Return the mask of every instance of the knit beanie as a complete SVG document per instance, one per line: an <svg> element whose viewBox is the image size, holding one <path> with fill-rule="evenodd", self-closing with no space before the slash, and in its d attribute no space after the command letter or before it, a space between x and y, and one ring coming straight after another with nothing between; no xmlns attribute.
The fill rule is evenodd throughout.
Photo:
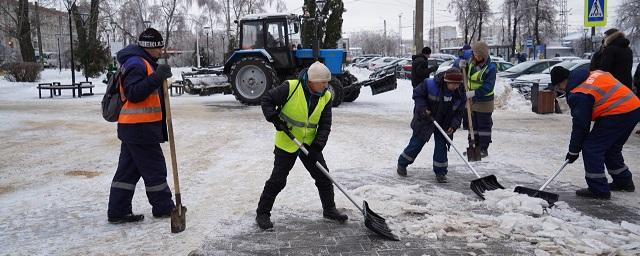
<svg viewBox="0 0 640 256"><path fill-rule="evenodd" d="M453 67L445 71L444 77L444 81L447 82L458 83L462 83L463 81L463 76L462 72L457 68Z"/></svg>
<svg viewBox="0 0 640 256"><path fill-rule="evenodd" d="M164 47L164 44L162 36L156 29L150 28L148 28L140 34L138 41L138 45L143 48L160 48Z"/></svg>
<svg viewBox="0 0 640 256"><path fill-rule="evenodd" d="M328 82L332 79L330 70L325 66L325 65L318 61L317 61L311 65L308 70L308 81L317 82Z"/></svg>
<svg viewBox="0 0 640 256"><path fill-rule="evenodd" d="M430 55L432 52L431 48L427 47L424 47L421 51L422 54L426 55Z"/></svg>
<svg viewBox="0 0 640 256"><path fill-rule="evenodd" d="M477 41L473 43L472 47L473 53L484 60L487 60L489 57L489 51L488 46L485 42L481 41Z"/></svg>
<svg viewBox="0 0 640 256"><path fill-rule="evenodd" d="M570 71L565 68L561 66L556 66L550 71L551 79L551 83L554 87L555 86L565 80L568 79Z"/></svg>

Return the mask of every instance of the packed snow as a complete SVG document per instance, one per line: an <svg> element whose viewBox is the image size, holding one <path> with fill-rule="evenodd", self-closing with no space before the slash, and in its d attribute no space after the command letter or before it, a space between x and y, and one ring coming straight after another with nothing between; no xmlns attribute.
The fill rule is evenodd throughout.
<svg viewBox="0 0 640 256"><path fill-rule="evenodd" d="M96 95L73 99L68 91L52 99L38 99L36 83L11 83L3 79L0 84L0 139L5 145L0 151L0 200L0 255L101 255L152 254L184 255L201 246L207 236L230 235L257 229L252 222L258 199L273 164L273 126L265 121L259 107L242 106L230 95L199 96L185 95L171 98L183 201L188 208L186 232L170 234L169 220L152 218L142 184L138 184L132 210L147 215L142 223L110 226L105 219L110 182L117 164L120 143L116 137L115 124L105 122L100 115L100 103L105 87L99 78L94 80ZM486 201L479 201L470 190L465 194L438 187L425 191L416 185L396 185L369 183L349 190L356 198L366 198L376 211L388 219L391 227L402 237L418 237L435 240L446 240L449 236L466 239L468 248L484 248L486 239L502 239L534 244L536 255L640 255L640 220L632 219L617 223L586 216L560 200L553 208L544 208L544 201L512 193L513 187L486 193ZM367 178L380 172L394 170L398 156L412 135L409 126L413 106L410 81L400 79L396 90L375 96L365 87L356 102L346 103L335 109L331 137L324 152L330 168L339 177ZM481 172L514 167L538 175L534 182L540 184L564 161L571 125L570 115L537 115L531 112L530 104L500 79L496 85L497 110L494 114L494 135L489 157L476 167ZM276 201L273 213L275 224L285 215L319 216L321 207L313 181L298 162L289 176L288 184ZM637 167L640 163L640 136L632 135L623 152L638 184ZM584 187L584 169L580 160L566 168L556 181ZM640 200L635 193L615 193L611 199L640 213ZM433 146L430 141L412 167L431 169ZM41 81L70 82L70 71L44 70ZM464 163L451 152L448 165L464 171ZM336 204L342 208L351 208L350 202L336 191ZM519 174L502 171L500 179L516 182ZM459 131L453 140L456 145L466 145L465 133ZM368 77L368 70L351 69L360 80ZM168 145L163 146L168 161ZM174 69L176 78L182 70ZM359 216L349 216L357 222Z"/></svg>

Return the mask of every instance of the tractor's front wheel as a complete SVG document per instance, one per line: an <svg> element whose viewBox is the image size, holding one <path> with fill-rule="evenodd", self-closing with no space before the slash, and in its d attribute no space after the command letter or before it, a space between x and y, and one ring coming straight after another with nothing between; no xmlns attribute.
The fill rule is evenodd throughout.
<svg viewBox="0 0 640 256"><path fill-rule="evenodd" d="M332 95L332 107L337 107L342 103L343 99L344 96L342 83L338 79L334 77L329 83L329 85L328 89L331 93Z"/></svg>
<svg viewBox="0 0 640 256"><path fill-rule="evenodd" d="M276 72L271 65L263 59L258 57L244 57L235 62L230 69L230 81L233 92L237 100L244 104L251 105L259 105L262 97L268 90L278 83L278 77Z"/></svg>

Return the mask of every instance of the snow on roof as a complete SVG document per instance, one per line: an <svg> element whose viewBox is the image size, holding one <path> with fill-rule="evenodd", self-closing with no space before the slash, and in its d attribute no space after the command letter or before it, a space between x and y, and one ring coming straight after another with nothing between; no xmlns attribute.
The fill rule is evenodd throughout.
<svg viewBox="0 0 640 256"><path fill-rule="evenodd" d="M263 19L271 17L295 17L296 15L297 14L285 13L262 13L258 14L253 14L247 15L241 18L241 20L256 20Z"/></svg>

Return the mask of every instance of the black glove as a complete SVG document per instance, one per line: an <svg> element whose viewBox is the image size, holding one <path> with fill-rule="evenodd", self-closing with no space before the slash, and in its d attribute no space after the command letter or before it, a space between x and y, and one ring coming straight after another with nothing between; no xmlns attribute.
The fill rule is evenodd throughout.
<svg viewBox="0 0 640 256"><path fill-rule="evenodd" d="M172 77L171 68L169 65L165 64L159 64L156 69L154 73L160 80L165 80L171 77Z"/></svg>
<svg viewBox="0 0 640 256"><path fill-rule="evenodd" d="M323 146L319 145L315 143L313 143L310 145L304 144L304 147L308 150L309 154L308 156L312 162L317 162L321 160L322 158L322 154Z"/></svg>
<svg viewBox="0 0 640 256"><path fill-rule="evenodd" d="M425 109L424 112L423 116L425 120L429 121L433 121L432 113L429 109Z"/></svg>
<svg viewBox="0 0 640 256"><path fill-rule="evenodd" d="M570 164L571 163L574 163L579 157L579 153L575 153L569 152L566 154L566 156L565 160L568 160Z"/></svg>
<svg viewBox="0 0 640 256"><path fill-rule="evenodd" d="M269 119L268 121L272 123L277 131L284 131L289 129L287 123L281 119L281 118L276 115L275 116Z"/></svg>

